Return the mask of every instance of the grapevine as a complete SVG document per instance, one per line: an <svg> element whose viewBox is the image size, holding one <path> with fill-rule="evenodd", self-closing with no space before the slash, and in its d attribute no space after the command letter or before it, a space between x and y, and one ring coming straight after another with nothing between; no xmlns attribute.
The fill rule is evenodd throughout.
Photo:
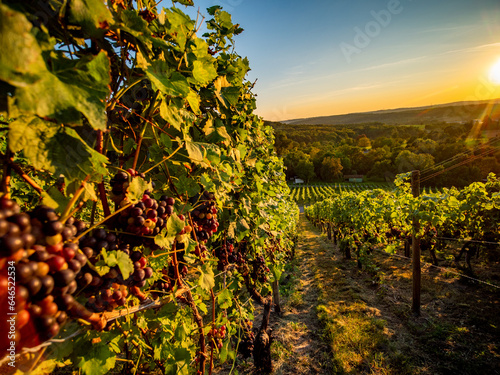
<svg viewBox="0 0 500 375"><path fill-rule="evenodd" d="M444 239L463 239L467 241L486 241L493 245L498 242L499 236L498 220L500 216L498 191L500 183L495 174L490 174L486 182L474 183L460 190L453 188L434 193L425 193L416 198L412 196L409 185L405 181L406 175L400 175L396 181L398 187L392 191L385 191L378 189L362 191L358 193L344 192L310 206L306 210L306 215L316 225L322 228L330 228L341 239L340 246L342 251L349 255L351 249L356 249L358 262L370 267L370 253L372 248L376 246L390 252L394 252L400 242L404 242L405 256L409 256L412 233L419 237L421 251L429 254L433 263L438 264L437 253L445 249ZM486 256L494 260L497 246L487 246ZM418 230L412 225L413 218L417 218L420 223ZM460 259L461 254L454 254L455 259Z"/></svg>
<svg viewBox="0 0 500 375"><path fill-rule="evenodd" d="M205 374L224 361L236 361L239 344L247 353L252 350L248 328L254 305L245 302L251 296L265 295L281 274L293 248L298 209L289 199L282 162L273 152L273 130L253 113L256 105L251 83L245 79L250 63L234 51L233 39L243 31L220 6L208 8L207 33L200 38L196 32L200 26L176 5L192 5L192 1L174 1L171 8L158 9L155 1L133 2L88 0L55 1L47 2L4 1L0 4L1 34L0 78L2 102L9 96L7 109L0 114L9 127L0 133L0 156L4 164L0 200L0 303L7 300L7 268L14 263L17 277L15 310L18 314L15 341L20 372L28 372L37 365L48 371L79 371L85 374L126 373ZM43 363L25 354L44 347ZM1 337L2 363L6 367L6 338Z"/></svg>

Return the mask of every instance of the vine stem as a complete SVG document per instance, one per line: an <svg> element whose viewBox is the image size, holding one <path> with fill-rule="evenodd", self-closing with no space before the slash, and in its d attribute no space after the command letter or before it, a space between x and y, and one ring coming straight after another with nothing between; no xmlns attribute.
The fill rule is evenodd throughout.
<svg viewBox="0 0 500 375"><path fill-rule="evenodd" d="M192 233L194 237L194 239L197 245L200 250L200 257L199 257L202 264L204 264L205 263L201 253L201 246L199 242L197 237L196 232L190 211L189 213L187 214L189 222L192 228Z"/></svg>
<svg viewBox="0 0 500 375"><path fill-rule="evenodd" d="M138 159L140 152L141 147L143 139L143 137L147 124L145 124L143 129L141 133L137 142L137 148L134 157L132 168L133 169L135 170L137 165Z"/></svg>
<svg viewBox="0 0 500 375"><path fill-rule="evenodd" d="M190 289L185 292L186 296L186 299L192 311L194 320L198 326L199 335L200 351L201 355L200 356L199 371L203 374L205 373L206 353L205 355L206 347L205 338L203 330L203 318L199 313L195 302ZM176 240L175 239L172 248L173 254L172 261L174 269L174 272L178 286L180 287L184 284L180 276L178 268L178 264L176 244Z"/></svg>
<svg viewBox="0 0 500 375"><path fill-rule="evenodd" d="M215 296L213 291L211 288L210 293L211 293L212 307L212 330L216 329L215 328ZM212 339L210 343L211 348L210 363L209 371L209 375L212 375L213 365L214 345L215 342L213 336Z"/></svg>
<svg viewBox="0 0 500 375"><path fill-rule="evenodd" d="M43 191L43 190L30 176L26 174L18 164L14 162L12 156L9 160L9 164L19 176L23 178L29 185L41 195L42 195Z"/></svg>
<svg viewBox="0 0 500 375"><path fill-rule="evenodd" d="M178 192L174 184L172 179L167 165L166 164L164 165L162 164L161 166L165 169L163 170L162 170L166 176L168 180L170 185L173 189L176 195L180 198L181 198L181 196Z"/></svg>
<svg viewBox="0 0 500 375"><path fill-rule="evenodd" d="M119 213L132 206L134 203L133 204L132 202L128 204L115 211L114 213L110 215L105 217L104 219L92 226L90 228L83 232L71 241L75 242L77 241L85 235L100 225L101 225L115 215Z"/></svg>
<svg viewBox="0 0 500 375"><path fill-rule="evenodd" d="M46 349L46 347L44 347L35 358L33 363L28 372L29 373L34 370L42 357Z"/></svg>
<svg viewBox="0 0 500 375"><path fill-rule="evenodd" d="M9 163L5 163L4 166L3 171L3 175L1 185L2 190L6 195L9 199L10 195L10 189L11 171L11 167ZM5 156L7 160L10 158L10 154L12 153L8 149Z"/></svg>
<svg viewBox="0 0 500 375"><path fill-rule="evenodd" d="M69 218L69 214L72 208L83 192L85 188L85 186L87 182L91 175L87 175L82 182L80 186L74 194L73 196L67 205L64 211L61 215L61 217L60 221L63 223Z"/></svg>
<svg viewBox="0 0 500 375"><path fill-rule="evenodd" d="M176 139L175 138L174 136L170 134L162 128L155 124L151 121L147 119L139 114L134 112L135 115L144 121L148 123L153 127L157 129L168 136L172 139ZM119 106L124 108L129 111L132 109L128 107L121 103L120 102ZM134 133L134 138L136 138L135 133L131 126L130 122L127 119L127 123L128 123L130 127L132 132Z"/></svg>
<svg viewBox="0 0 500 375"><path fill-rule="evenodd" d="M150 168L143 172L146 174L163 163L168 160L173 156L181 149L183 145L180 145L177 149L172 152L168 157L164 157L161 161Z"/></svg>
<svg viewBox="0 0 500 375"><path fill-rule="evenodd" d="M135 370L133 372L135 375L137 372L138 368L142 355L142 347L140 346L138 346L139 350L139 356L137 362L135 366Z"/></svg>
<svg viewBox="0 0 500 375"><path fill-rule="evenodd" d="M111 213L107 199L106 192L103 179L98 185L98 189L101 202L103 206L103 211L105 216L109 216ZM96 146L96 151L104 155L103 150L103 132L104 131L101 130L97 131Z"/></svg>
<svg viewBox="0 0 500 375"><path fill-rule="evenodd" d="M205 354L206 347L205 338L203 330L203 320L197 309L196 304L192 295L191 290L186 291L186 298L191 308L193 313L193 317L195 321L198 326L198 329L200 337L199 339L201 356L200 360L199 369L203 375L205 372L206 355Z"/></svg>

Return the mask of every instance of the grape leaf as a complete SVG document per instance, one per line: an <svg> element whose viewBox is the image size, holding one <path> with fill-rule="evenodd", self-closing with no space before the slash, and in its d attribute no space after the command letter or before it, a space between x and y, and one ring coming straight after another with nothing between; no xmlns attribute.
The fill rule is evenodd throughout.
<svg viewBox="0 0 500 375"><path fill-rule="evenodd" d="M69 9L69 14L70 22L81 25L86 32L93 37L98 37L103 36L108 26L113 22L112 15L104 3L99 0L72 0Z"/></svg>
<svg viewBox="0 0 500 375"><path fill-rule="evenodd" d="M221 363L223 363L227 360L228 356L230 359L234 359L235 357L235 352L231 350L230 349L230 339L228 339L223 342L223 345L220 351L220 352Z"/></svg>
<svg viewBox="0 0 500 375"><path fill-rule="evenodd" d="M148 23L139 15L137 11L131 10L124 10L121 14L122 21L126 27L134 31L141 32L146 31L148 27ZM141 35L138 33L134 33L134 35Z"/></svg>
<svg viewBox="0 0 500 375"><path fill-rule="evenodd" d="M180 51L184 52L185 48L188 38L191 38L191 31L194 28L195 24L193 20L179 9L174 7L170 9L166 9L166 17L167 21L168 31L172 38L177 44L179 47Z"/></svg>
<svg viewBox="0 0 500 375"><path fill-rule="evenodd" d="M119 268L121 273L124 280L128 279L131 274L133 273L134 269L133 263L129 256L126 253L122 251L117 251L116 256L116 264Z"/></svg>
<svg viewBox="0 0 500 375"><path fill-rule="evenodd" d="M174 2L176 2L186 6L192 6L194 5L193 0L174 0Z"/></svg>
<svg viewBox="0 0 500 375"><path fill-rule="evenodd" d="M42 204L43 204L55 209L57 212L62 213L67 205L69 203L70 199L62 194L56 187L53 186L46 190L42 192Z"/></svg>
<svg viewBox="0 0 500 375"><path fill-rule="evenodd" d="M203 86L207 84L213 80L217 77L217 72L213 64L202 61L197 60L193 62L193 76L195 83Z"/></svg>
<svg viewBox="0 0 500 375"><path fill-rule="evenodd" d="M106 130L105 100L109 93L110 71L109 59L104 51L95 56L85 56L80 59L71 60L61 52L54 52L45 55L50 59L50 71L46 66L42 49L34 35L35 31L30 23L23 14L14 11L2 5L0 9L2 22L0 26L0 48L2 52L0 59L0 79L16 87L14 99L15 106L22 111L43 117L52 118L65 123L81 124L81 113L87 118L91 126L95 129ZM46 40L50 39L48 35L43 35ZM42 32L38 30L40 41Z"/></svg>
<svg viewBox="0 0 500 375"><path fill-rule="evenodd" d="M77 358L76 365L81 368L84 374L89 375L102 375L106 374L115 367L116 358L115 354L111 352L106 343L98 345L91 345L89 351L85 353L85 355Z"/></svg>
<svg viewBox="0 0 500 375"><path fill-rule="evenodd" d="M160 59L152 61L148 60L142 53L138 52L137 55L137 60L138 66L142 68L151 81L154 88L160 90L163 94L171 96L178 96L187 97L190 91L188 82L186 77L179 73L174 71L167 63L167 62Z"/></svg>
<svg viewBox="0 0 500 375"><path fill-rule="evenodd" d="M110 267L106 265L106 264L103 260L99 260L95 265L96 272L100 275L98 276L103 276L107 274L110 270Z"/></svg>
<svg viewBox="0 0 500 375"><path fill-rule="evenodd" d="M185 348L181 347L177 347L174 351L174 355L177 366L177 370L176 374L179 375L188 375L189 373L189 366L188 366L191 359L191 355L189 351Z"/></svg>
<svg viewBox="0 0 500 375"><path fill-rule="evenodd" d="M188 335L188 332L184 323L180 323L177 327L175 331L174 338L180 342L184 341Z"/></svg>
<svg viewBox="0 0 500 375"><path fill-rule="evenodd" d="M178 108L172 105L167 105L166 101L164 99L161 103L160 108L160 116L177 130L180 130L183 122L183 120Z"/></svg>
<svg viewBox="0 0 500 375"><path fill-rule="evenodd" d="M208 290L212 289L215 285L214 273L208 262L204 264L203 264L200 270L201 274L198 283L202 289L207 290Z"/></svg>
<svg viewBox="0 0 500 375"><path fill-rule="evenodd" d="M33 166L37 169L64 175L68 181L83 180L87 175L91 175L91 181L100 181L107 172L105 165L107 161L106 157L89 147L73 129L61 126L41 119L35 116L23 116L9 124L9 147L12 152L17 152L22 150Z"/></svg>
<svg viewBox="0 0 500 375"><path fill-rule="evenodd" d="M190 196L190 197L194 196L200 192L200 187L196 181L186 176L183 175L178 178L178 180L174 180L174 184L179 192L183 192L181 193L187 192L188 196Z"/></svg>
<svg viewBox="0 0 500 375"><path fill-rule="evenodd" d="M188 153L190 160L198 164L202 164L204 159L203 150L202 146L194 142L188 141L186 143L186 149Z"/></svg>
<svg viewBox="0 0 500 375"><path fill-rule="evenodd" d="M190 91L187 97L187 100L191 108L194 113L199 114L200 112L199 105L200 107L200 100L199 96L195 93L196 92Z"/></svg>
<svg viewBox="0 0 500 375"><path fill-rule="evenodd" d="M223 289L217 298L218 302L219 305L221 309L226 309L232 306L232 293L227 289Z"/></svg>
<svg viewBox="0 0 500 375"><path fill-rule="evenodd" d="M167 236L168 232L166 228L164 228L161 232L156 235L154 240L156 245L157 245L163 248L171 248L175 236Z"/></svg>
<svg viewBox="0 0 500 375"><path fill-rule="evenodd" d="M161 133L160 136L160 144L165 150L169 150L170 151L172 147L172 142L171 137L164 133ZM161 112L161 109L160 110Z"/></svg>
<svg viewBox="0 0 500 375"><path fill-rule="evenodd" d="M104 248L101 252L102 258L95 265L96 271L102 276L109 272L110 268L118 266L123 277L123 279L127 279L132 273L134 269L133 263L128 255L124 252L120 250L116 251L111 251L107 252Z"/></svg>
<svg viewBox="0 0 500 375"><path fill-rule="evenodd" d="M42 51L34 35L31 35L32 25L22 13L12 10L7 5L0 4L0 18L2 21L0 24L0 47L2 52L0 55L0 79L10 83L12 86L19 86L33 83L39 80L47 71L44 60L41 55Z"/></svg>
<svg viewBox="0 0 500 375"><path fill-rule="evenodd" d="M54 359L50 359L52 360L47 360L43 361L31 371L30 370L30 375L43 375L53 373L56 368L58 364L58 361ZM68 359L68 364L70 364L70 362Z"/></svg>
<svg viewBox="0 0 500 375"><path fill-rule="evenodd" d="M152 187L151 182L147 182L147 181L140 177L133 177L129 185L127 192L127 198L133 203L137 202L141 200L143 196L145 191L148 190L153 191Z"/></svg>
<svg viewBox="0 0 500 375"><path fill-rule="evenodd" d="M84 186L84 190L82 195L80 199L84 201L90 200L95 201L97 200L97 196L95 190L95 185L93 184L86 183ZM81 181L74 180L73 182L67 181L65 181L66 186L65 193L69 196L73 194L79 189L81 185Z"/></svg>
<svg viewBox="0 0 500 375"><path fill-rule="evenodd" d="M231 16L228 12L220 10L220 11L216 13L216 18L222 27L229 29L233 26Z"/></svg>
<svg viewBox="0 0 500 375"><path fill-rule="evenodd" d="M167 223L167 232L170 236L174 236L181 232L184 228L185 224L185 221L181 220L178 216L178 215L174 213L168 218Z"/></svg>

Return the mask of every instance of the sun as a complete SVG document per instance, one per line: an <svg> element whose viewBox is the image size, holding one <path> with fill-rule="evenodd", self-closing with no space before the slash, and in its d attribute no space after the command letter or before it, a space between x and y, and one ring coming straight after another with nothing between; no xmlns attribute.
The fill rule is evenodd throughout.
<svg viewBox="0 0 500 375"><path fill-rule="evenodd" d="M490 68L489 75L489 80L494 84L500 85L500 59Z"/></svg>

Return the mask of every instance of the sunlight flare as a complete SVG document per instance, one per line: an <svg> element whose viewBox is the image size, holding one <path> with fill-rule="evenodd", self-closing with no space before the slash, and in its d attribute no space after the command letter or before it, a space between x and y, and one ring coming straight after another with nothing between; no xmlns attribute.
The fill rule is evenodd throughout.
<svg viewBox="0 0 500 375"><path fill-rule="evenodd" d="M489 80L494 84L500 85L500 59L498 59L496 63L490 68L489 75Z"/></svg>

